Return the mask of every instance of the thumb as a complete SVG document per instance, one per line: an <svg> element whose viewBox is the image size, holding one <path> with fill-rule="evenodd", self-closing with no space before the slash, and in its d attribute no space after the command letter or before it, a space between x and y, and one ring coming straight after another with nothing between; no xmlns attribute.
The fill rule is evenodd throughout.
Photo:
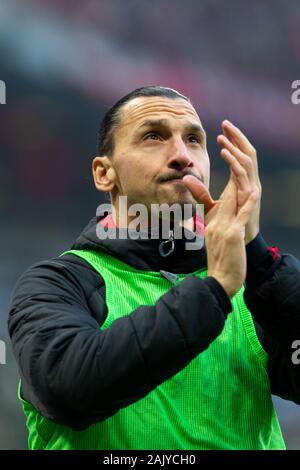
<svg viewBox="0 0 300 470"><path fill-rule="evenodd" d="M207 212L213 207L217 204L217 201L214 201L211 196L208 189L207 188L204 184L195 177L191 175L185 175L182 180L185 185L191 192L194 197L197 201L198 202L204 204L205 212L206 213Z"/></svg>

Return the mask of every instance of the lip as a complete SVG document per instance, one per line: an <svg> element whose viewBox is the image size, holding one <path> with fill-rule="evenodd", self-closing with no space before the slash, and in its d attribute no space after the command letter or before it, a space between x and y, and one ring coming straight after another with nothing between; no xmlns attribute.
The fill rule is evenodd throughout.
<svg viewBox="0 0 300 470"><path fill-rule="evenodd" d="M179 183L184 184L182 180L182 178L180 179L173 179L162 182L165 183L170 183L177 184Z"/></svg>

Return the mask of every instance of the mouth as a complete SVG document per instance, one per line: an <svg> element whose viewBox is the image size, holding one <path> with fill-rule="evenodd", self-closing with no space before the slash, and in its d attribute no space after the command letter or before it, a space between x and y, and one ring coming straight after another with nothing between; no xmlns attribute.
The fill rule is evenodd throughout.
<svg viewBox="0 0 300 470"><path fill-rule="evenodd" d="M174 185L180 185L186 187L185 183L182 181L185 176L188 175L194 176L196 178L203 183L203 179L202 176L198 175L200 176L197 175L193 172L184 172L184 173L180 175L176 174L170 174L169 179L168 177L168 175L161 179L160 184L170 183ZM168 179L165 179L167 177Z"/></svg>
<svg viewBox="0 0 300 470"><path fill-rule="evenodd" d="M184 184L182 180L182 178L176 178L178 179L173 179L167 180L161 183L163 184L167 183L180 184Z"/></svg>

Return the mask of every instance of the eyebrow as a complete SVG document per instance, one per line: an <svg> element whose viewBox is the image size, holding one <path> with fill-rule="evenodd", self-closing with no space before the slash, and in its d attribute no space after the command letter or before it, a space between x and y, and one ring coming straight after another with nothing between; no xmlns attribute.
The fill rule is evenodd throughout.
<svg viewBox="0 0 300 470"><path fill-rule="evenodd" d="M139 126L138 131L139 131L145 128L146 128L169 127L169 123L168 120L164 119L160 119L156 120L148 120L144 122ZM206 138L206 133L202 126L195 124L189 123L184 126L185 131L188 132L194 132L199 134L204 138Z"/></svg>

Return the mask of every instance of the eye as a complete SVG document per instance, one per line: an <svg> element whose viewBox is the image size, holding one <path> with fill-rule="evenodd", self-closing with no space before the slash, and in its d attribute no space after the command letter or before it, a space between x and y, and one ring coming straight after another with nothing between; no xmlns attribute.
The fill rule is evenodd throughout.
<svg viewBox="0 0 300 470"><path fill-rule="evenodd" d="M153 132L149 133L148 133L144 136L144 140L158 140L160 137L161 136L157 133Z"/></svg>
<svg viewBox="0 0 300 470"><path fill-rule="evenodd" d="M196 143L200 144L200 137L196 135L189 135L188 137L188 141L191 143Z"/></svg>

